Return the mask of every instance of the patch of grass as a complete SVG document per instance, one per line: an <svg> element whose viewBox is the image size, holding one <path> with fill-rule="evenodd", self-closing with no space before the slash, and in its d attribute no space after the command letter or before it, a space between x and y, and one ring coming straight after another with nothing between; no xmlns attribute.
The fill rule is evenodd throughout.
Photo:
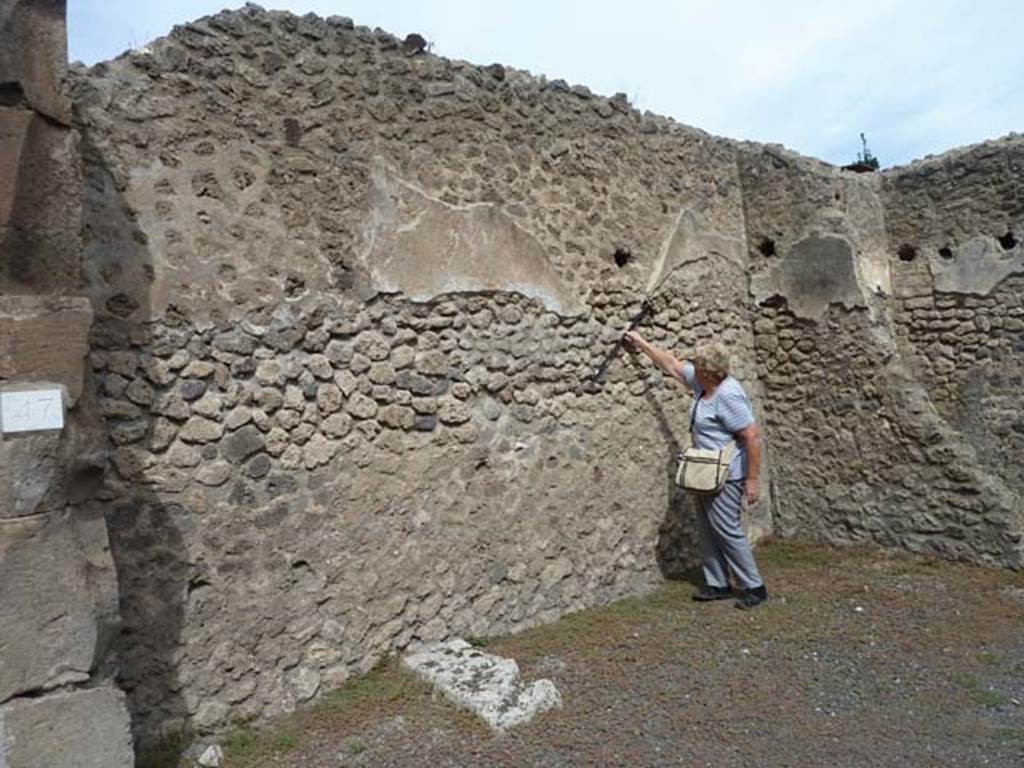
<svg viewBox="0 0 1024 768"><path fill-rule="evenodd" d="M1004 586L1024 588L1024 571L1016 571L1018 572L1002 574L1001 586Z"/></svg>
<svg viewBox="0 0 1024 768"><path fill-rule="evenodd" d="M240 760L243 764L258 765L262 759L287 752L299 746L300 738L290 725L264 731L257 731L247 726L236 727L224 737L222 744L225 754L233 765Z"/></svg>
<svg viewBox="0 0 1024 768"><path fill-rule="evenodd" d="M589 609L564 616L556 622L535 626L520 632L513 636L515 645L520 653L544 653L586 640L601 622L598 610ZM497 641L496 653L500 655L507 638Z"/></svg>
<svg viewBox="0 0 1024 768"><path fill-rule="evenodd" d="M688 585L668 584L642 596L621 598L601 606L585 609L565 616L549 625L539 628L557 632L563 623L573 629L591 629L600 632L611 623L632 624L662 617L666 609L673 610L679 607L681 601L688 601L688 595L692 587Z"/></svg>
<svg viewBox="0 0 1024 768"><path fill-rule="evenodd" d="M330 708L374 701L381 702L394 702L403 700L423 690L422 686L416 678L398 668L397 664L392 663L373 670L367 674L351 680L341 687L324 695L321 700L321 705Z"/></svg>
<svg viewBox="0 0 1024 768"><path fill-rule="evenodd" d="M384 663L365 675L349 681L342 687L326 694L310 706L278 720L274 726L265 730L259 730L241 723L224 737L222 744L230 765L247 766L263 766L270 759L303 746L303 734L321 732L325 728L336 732L338 723L345 718L344 710L364 712L389 703L404 701L427 689L414 676L400 669L392 660ZM367 748L363 744L353 755Z"/></svg>
<svg viewBox="0 0 1024 768"><path fill-rule="evenodd" d="M473 635L469 635L464 638L471 646L478 648L485 648L490 641L489 638L475 636Z"/></svg>
<svg viewBox="0 0 1024 768"><path fill-rule="evenodd" d="M987 688L977 691L973 696L977 704L989 708L997 708L1008 704L1008 699L998 692Z"/></svg>
<svg viewBox="0 0 1024 768"><path fill-rule="evenodd" d="M226 753L233 756L246 757L255 752L259 747L259 736L255 731L247 727L239 727L229 732L224 738L222 746Z"/></svg>
<svg viewBox="0 0 1024 768"><path fill-rule="evenodd" d="M566 615L554 622L529 629L515 636L515 645L521 650L536 653L550 652L569 647L577 649L591 645L595 640L606 642L632 632L646 621L652 610L642 605L640 599L626 598L599 608L586 609ZM500 643L497 652L501 653Z"/></svg>
<svg viewBox="0 0 1024 768"><path fill-rule="evenodd" d="M955 682L968 691L973 702L978 705L988 708L996 708L1008 704L1008 699L997 691L992 690L984 685L972 674L960 673L954 677Z"/></svg>
<svg viewBox="0 0 1024 768"><path fill-rule="evenodd" d="M1003 728L996 731L994 734L996 740L1003 743L1024 745L1024 728Z"/></svg>
<svg viewBox="0 0 1024 768"><path fill-rule="evenodd" d="M757 549L755 554L758 561L770 566L785 568L810 568L823 567L835 562L837 558L836 552L829 548L820 544L816 545L773 539L767 539Z"/></svg>
<svg viewBox="0 0 1024 768"><path fill-rule="evenodd" d="M885 552L886 559L881 561L886 566L886 570L894 575L919 576L934 578L940 574L948 571L951 566L948 562L938 560L920 555L905 553Z"/></svg>
<svg viewBox="0 0 1024 768"><path fill-rule="evenodd" d="M999 655L993 652L986 651L978 653L977 658L980 663L990 666L998 665L1001 659Z"/></svg>
<svg viewBox="0 0 1024 768"><path fill-rule="evenodd" d="M680 598L678 594L671 594L665 589L659 589L643 597L628 597L613 602L603 609L595 609L598 614L602 613L623 621L638 621L661 615L665 608L673 607Z"/></svg>
<svg viewBox="0 0 1024 768"><path fill-rule="evenodd" d="M274 736L273 741L275 748L283 752L290 750L298 746L299 742L299 738L292 732L282 732Z"/></svg>
<svg viewBox="0 0 1024 768"><path fill-rule="evenodd" d="M349 752L353 755L358 755L364 752L368 749L368 745L363 740L358 737L354 737L349 740L348 747Z"/></svg>
<svg viewBox="0 0 1024 768"><path fill-rule="evenodd" d="M140 753L137 759L137 768L178 768L182 760L182 755L192 741L192 734L185 728L166 734L155 747Z"/></svg>

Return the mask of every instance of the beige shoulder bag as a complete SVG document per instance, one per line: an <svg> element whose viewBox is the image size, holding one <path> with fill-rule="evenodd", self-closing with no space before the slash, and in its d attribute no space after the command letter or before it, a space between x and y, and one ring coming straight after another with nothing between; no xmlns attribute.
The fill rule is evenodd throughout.
<svg viewBox="0 0 1024 768"><path fill-rule="evenodd" d="M737 446L733 440L720 449L699 449L693 446L693 432L697 408L701 399L697 397L691 418L689 439L691 444L679 456L679 462L675 479L676 485L690 491L702 493L716 493L724 487L729 475L730 464Z"/></svg>

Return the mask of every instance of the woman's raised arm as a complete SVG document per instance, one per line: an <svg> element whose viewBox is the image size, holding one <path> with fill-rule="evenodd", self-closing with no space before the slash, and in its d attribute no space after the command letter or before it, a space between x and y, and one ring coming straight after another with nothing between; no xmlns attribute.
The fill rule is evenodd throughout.
<svg viewBox="0 0 1024 768"><path fill-rule="evenodd" d="M640 351L650 358L655 365L666 374L675 378L680 378L683 363L667 351L659 348L644 339L635 331L629 331L624 335L624 340L628 346Z"/></svg>

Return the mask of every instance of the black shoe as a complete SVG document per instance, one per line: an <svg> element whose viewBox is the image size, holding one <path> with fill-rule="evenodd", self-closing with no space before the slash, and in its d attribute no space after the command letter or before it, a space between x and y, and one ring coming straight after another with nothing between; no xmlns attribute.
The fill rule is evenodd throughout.
<svg viewBox="0 0 1024 768"><path fill-rule="evenodd" d="M746 591L738 597L735 603L735 607L743 610L752 609L768 600L768 594L764 585Z"/></svg>
<svg viewBox="0 0 1024 768"><path fill-rule="evenodd" d="M728 599L733 596L731 589L727 585L726 587L704 586L692 595L693 600L702 602Z"/></svg>

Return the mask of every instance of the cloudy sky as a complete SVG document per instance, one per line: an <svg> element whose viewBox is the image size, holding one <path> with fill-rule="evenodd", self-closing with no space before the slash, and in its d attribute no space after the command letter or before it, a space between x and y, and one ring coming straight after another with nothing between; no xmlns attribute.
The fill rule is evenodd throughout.
<svg viewBox="0 0 1024 768"><path fill-rule="evenodd" d="M416 31L434 43L434 53L482 64L497 62L586 86L601 94L626 93L638 108L660 113L719 135L778 143L837 164L853 161L860 148L859 132L866 131L870 148L886 167L958 146L1024 130L1024 3L1020 0L775 0L523 0L489 4L476 0L267 0L264 7L349 16L358 24L382 28L401 36ZM228 4L223 0L177 0L165 4L132 0L68 0L69 57L92 64L166 34L174 24L216 12Z"/></svg>

